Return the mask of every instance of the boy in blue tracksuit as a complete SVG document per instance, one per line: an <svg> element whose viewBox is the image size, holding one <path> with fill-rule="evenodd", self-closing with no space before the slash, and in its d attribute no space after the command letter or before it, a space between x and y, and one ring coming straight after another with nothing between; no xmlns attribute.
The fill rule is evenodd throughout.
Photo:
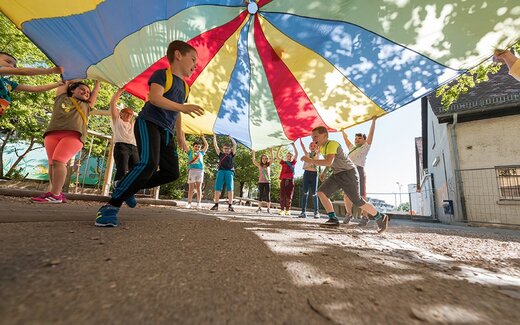
<svg viewBox="0 0 520 325"><path fill-rule="evenodd" d="M108 204L103 206L97 211L95 226L112 227L118 226L118 213L122 203L126 202L129 207L136 207L135 193L143 188L153 188L176 180L179 176L179 167L177 151L177 147L173 140L174 130L177 135L177 140L183 149L187 150L184 134L181 129L181 113L189 114L202 115L205 111L197 105L184 104L189 90L183 78L189 77L196 68L197 53L194 47L185 42L176 40L168 45L167 56L170 66L169 68L155 71L148 81L150 88L147 101L135 122L134 132L139 152L140 162L132 168L118 184Z"/></svg>

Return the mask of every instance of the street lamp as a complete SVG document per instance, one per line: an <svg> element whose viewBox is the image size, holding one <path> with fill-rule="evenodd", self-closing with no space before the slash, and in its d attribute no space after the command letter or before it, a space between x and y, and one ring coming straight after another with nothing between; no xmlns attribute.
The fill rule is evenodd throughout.
<svg viewBox="0 0 520 325"><path fill-rule="evenodd" d="M401 190L401 189L403 185L401 183L397 182L396 183L399 189L399 207L402 203Z"/></svg>

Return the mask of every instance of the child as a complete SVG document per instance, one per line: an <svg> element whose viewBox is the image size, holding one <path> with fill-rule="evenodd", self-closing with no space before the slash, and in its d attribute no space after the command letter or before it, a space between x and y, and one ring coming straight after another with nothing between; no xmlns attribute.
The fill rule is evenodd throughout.
<svg viewBox="0 0 520 325"><path fill-rule="evenodd" d="M258 191L259 189L259 204L258 208L256 212L262 212L262 207L264 200L266 203L267 213L270 213L270 207L271 203L270 196L271 187L270 180L270 168L273 152L271 148L271 157L263 153L261 156L260 162L256 162L255 152L253 149L252 154L252 159L253 163L259 170Z"/></svg>
<svg viewBox="0 0 520 325"><path fill-rule="evenodd" d="M99 81L96 81L93 92L91 92L89 86L82 82L66 82L66 84L58 87L52 113L50 122L44 134L44 145L47 153L49 168L48 172L50 184L50 191L32 199L35 203L61 203L66 202L62 189L65 183L67 172L66 163L82 149L87 137L87 131L88 119L92 109L95 104L100 87Z"/></svg>
<svg viewBox="0 0 520 325"><path fill-rule="evenodd" d="M20 68L16 67L17 60L11 55L4 52L0 52L0 117L4 114L11 102L10 92L20 91L35 92L44 92L55 88L64 84L60 82L46 85L34 86L19 84L3 77L4 76L16 75L33 76L38 75L61 74L63 73L63 67L45 68Z"/></svg>
<svg viewBox="0 0 520 325"><path fill-rule="evenodd" d="M204 165L203 160L204 156L208 149L208 143L203 135L201 136L204 146L201 151L201 142L193 142L193 149L188 150L188 187L189 185L188 194L188 201L187 208L191 208L191 204L193 195L194 188L197 192L197 209L201 208L202 189L202 185L204 177Z"/></svg>
<svg viewBox="0 0 520 325"><path fill-rule="evenodd" d="M218 145L215 133L213 136L213 143L217 154L219 158L217 175L214 190L215 190L214 197L214 206L210 210L214 211L218 210L220 195L225 182L228 193L228 211L234 212L234 208L232 207L234 183L233 184L234 168L234 159L237 145L234 139L230 135L229 137L233 145L232 149L228 144L223 144L221 153Z"/></svg>
<svg viewBox="0 0 520 325"><path fill-rule="evenodd" d="M286 155L286 159L284 160L281 159L280 152L281 147L278 148L277 155L278 158L282 167L279 179L280 179L280 215L290 215L290 211L294 190L294 168L297 161L298 156L298 152L294 143L292 144L294 151L294 155L289 152Z"/></svg>
<svg viewBox="0 0 520 325"><path fill-rule="evenodd" d="M318 196L328 215L329 219L321 226L328 227L339 227L339 222L334 212L332 203L329 198L337 190L342 189L352 202L368 213L370 218L376 220L379 234L383 232L387 229L388 223L388 216L377 211L373 205L367 202L360 196L359 187L359 179L355 166L344 152L340 144L336 141L328 139L328 132L325 127L321 126L312 129L312 139L321 148L320 150L325 159L313 160L307 156L302 157L302 161L307 162L311 162L317 165L322 166L331 167L333 174L326 179L318 189Z"/></svg>
<svg viewBox="0 0 520 325"><path fill-rule="evenodd" d="M119 111L117 107L117 102L124 91L124 89L119 89L113 96L110 102L110 108L112 135L112 140L114 143L114 149L113 153L116 169L116 173L114 179L114 187L117 187L117 182L123 178L123 176L127 174L139 160L139 154L137 148L136 140L134 134L134 123L135 125L134 112L129 108L123 108Z"/></svg>
<svg viewBox="0 0 520 325"><path fill-rule="evenodd" d="M139 114L135 124L135 133L140 159L139 163L122 178L114 191L108 204L103 206L97 211L95 226L112 227L118 226L118 213L122 203L126 202L129 207L136 207L135 195L141 188L152 188L176 180L179 176L179 171L177 147L173 139L174 132L176 132L178 144L187 151L184 135L181 129L181 113L201 116L205 111L197 105L185 104L187 97L187 88L183 78L190 76L196 67L197 57L197 52L192 46L185 42L176 40L170 43L167 50L167 58L171 67L167 69L161 69L154 72L148 82L150 89L148 95L148 100ZM167 79L172 81L171 88L167 83Z"/></svg>
<svg viewBox="0 0 520 325"><path fill-rule="evenodd" d="M348 136L344 130L342 130L343 138L349 150L348 156L355 165L358 171L360 190L360 194L366 201L366 173L364 168L366 163L366 159L372 143L374 134L377 116L373 116L368 138L365 134L359 133L355 134L354 145L349 141ZM352 203L344 193L343 197L346 209L346 215L344 221L347 225L352 218ZM363 216L360 223L357 225L362 226L366 226L368 222L368 217Z"/></svg>
<svg viewBox="0 0 520 325"><path fill-rule="evenodd" d="M302 189L302 193L301 204L302 210L298 218L306 218L306 212L307 202L309 194L311 195L313 202L314 218L319 219L320 217L318 210L318 198L316 194L317 190L318 180L318 169L316 165L312 163L304 162L303 169L304 169ZM304 156L308 157L312 159L319 159L319 148L314 141L309 144L309 151L308 153L300 137L300 143L304 153Z"/></svg>

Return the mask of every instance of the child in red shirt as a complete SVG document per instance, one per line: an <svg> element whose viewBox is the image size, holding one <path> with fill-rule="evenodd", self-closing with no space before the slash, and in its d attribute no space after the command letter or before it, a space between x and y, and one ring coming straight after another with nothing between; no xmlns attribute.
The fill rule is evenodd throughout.
<svg viewBox="0 0 520 325"><path fill-rule="evenodd" d="M281 167L282 167L279 179L280 179L280 215L290 215L290 210L293 196L294 192L294 170L297 160L298 156L298 152L294 143L292 143L294 154L288 152L286 155L286 159L283 161L280 155L280 151L281 147L279 147L277 152L277 156L280 161Z"/></svg>

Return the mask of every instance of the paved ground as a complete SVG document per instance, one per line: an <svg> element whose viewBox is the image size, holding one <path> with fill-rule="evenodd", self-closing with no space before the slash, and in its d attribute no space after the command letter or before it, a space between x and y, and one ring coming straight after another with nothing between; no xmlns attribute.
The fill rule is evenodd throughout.
<svg viewBox="0 0 520 325"><path fill-rule="evenodd" d="M241 208L235 213L187 210L181 207L140 206L136 209L123 208L121 228L101 229L92 225L99 203L74 201L61 205L36 205L23 198L0 197L0 323L5 324L247 324L415 324L432 323L517 324L520 313L520 232L504 230L391 221L389 233L378 235L374 228L360 229L354 225L336 230L320 229L317 224L323 220L289 218L255 213L251 209Z"/></svg>

